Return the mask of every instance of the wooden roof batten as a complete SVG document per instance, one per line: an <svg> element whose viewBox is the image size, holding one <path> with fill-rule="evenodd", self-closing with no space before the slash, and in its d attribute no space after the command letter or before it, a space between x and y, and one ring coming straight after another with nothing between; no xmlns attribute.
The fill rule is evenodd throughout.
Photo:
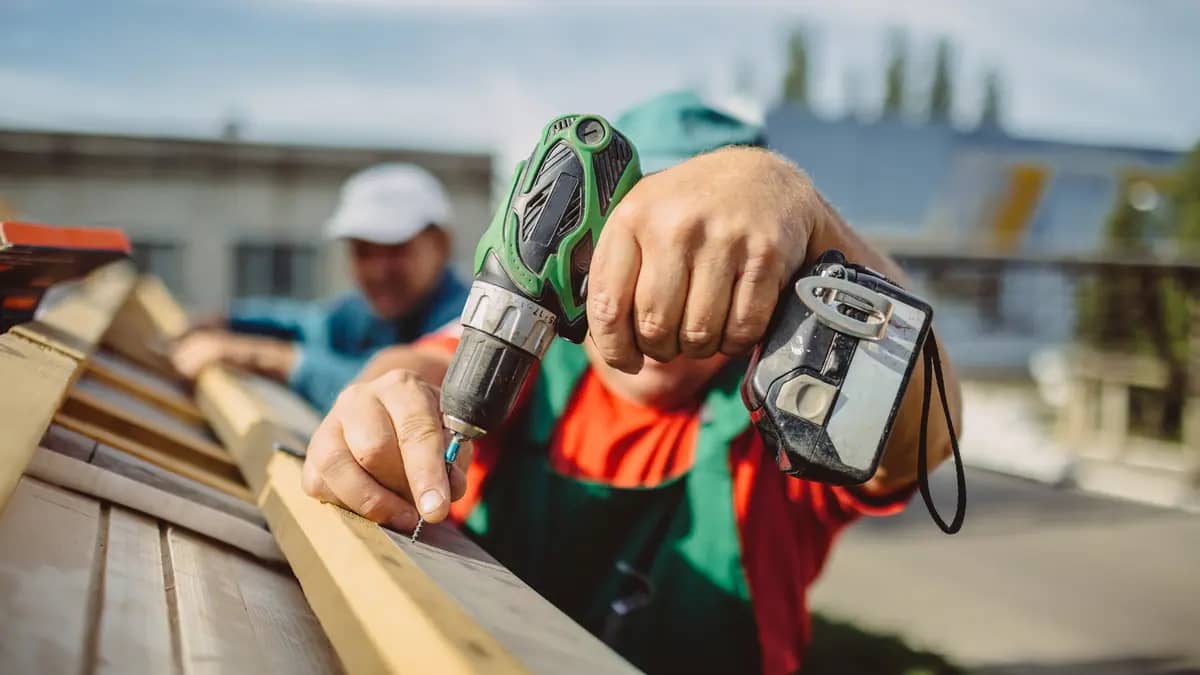
<svg viewBox="0 0 1200 675"><path fill-rule="evenodd" d="M303 449L319 418L287 389L257 377L215 366L202 373L192 397L154 378L169 373L165 355L170 342L188 329L186 316L158 280L138 277L126 263L98 270L40 319L0 335L0 472L0 521L11 525L0 536L46 538L51 554L103 561L100 546L112 547L107 563L80 562L71 589L61 589L60 598L92 597L88 608L72 607L68 635L87 635L58 654L68 664L91 658L101 672L110 653L137 654L142 672L160 672L164 662L185 675L219 663L229 672L283 658L306 672L627 673L635 669L466 538L448 526L427 527L420 544L337 507L310 499L300 488L301 460L273 449L277 443ZM284 559L302 589L304 614L281 623L243 624L276 616L276 610L254 610L255 598L296 594L290 574L234 555L243 550L265 561ZM118 599L129 593L153 598L145 638L135 629L114 633L122 606L108 601L110 592ZM160 424L105 387L117 388L176 416L173 424ZM95 444L74 453L39 448L39 443L72 434ZM111 471L113 458L142 472L158 472L157 483L130 481ZM42 509L54 511L61 524L53 537L38 532ZM247 652L260 628L275 647L270 656ZM152 588L144 592L114 572L141 569ZM0 648L46 638L46 634L13 635ZM88 366L100 343L115 353ZM218 442L205 441L200 429L202 416ZM112 653L110 639L135 647ZM23 650L16 655L40 659L44 652ZM29 625L56 625L48 614ZM241 551L222 548L195 534L201 534ZM21 622L20 607L3 625ZM192 613L214 601L206 617ZM186 491L205 494L206 507ZM3 508L16 490L12 514ZM232 582L220 569L238 570ZM292 651L279 646L302 640ZM42 440L53 420L56 431ZM27 662L45 669L46 660Z"/></svg>

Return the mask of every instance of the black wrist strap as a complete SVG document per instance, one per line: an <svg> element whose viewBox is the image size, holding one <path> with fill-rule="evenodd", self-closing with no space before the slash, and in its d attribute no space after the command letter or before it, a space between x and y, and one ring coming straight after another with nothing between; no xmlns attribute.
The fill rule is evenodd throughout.
<svg viewBox="0 0 1200 675"><path fill-rule="evenodd" d="M965 475L956 432L952 419L946 392L939 351L931 330L924 344L923 353L925 367L922 412L919 436L918 459L918 475L920 492L932 519L945 534L954 534L960 530L965 517L967 497ZM932 386L935 377L949 435L956 475L956 485L957 495L954 518L948 525L937 511L931 493L928 478L927 438Z"/></svg>

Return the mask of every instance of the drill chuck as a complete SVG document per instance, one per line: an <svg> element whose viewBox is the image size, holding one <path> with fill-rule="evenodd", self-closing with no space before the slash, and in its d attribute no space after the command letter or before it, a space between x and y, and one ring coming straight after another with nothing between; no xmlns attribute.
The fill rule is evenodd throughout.
<svg viewBox="0 0 1200 675"><path fill-rule="evenodd" d="M496 285L477 280L472 286L462 317L463 334L450 367L443 382L442 399L443 420L446 427L468 439L478 438L507 417L534 363L543 356L555 334L555 315L522 295Z"/></svg>

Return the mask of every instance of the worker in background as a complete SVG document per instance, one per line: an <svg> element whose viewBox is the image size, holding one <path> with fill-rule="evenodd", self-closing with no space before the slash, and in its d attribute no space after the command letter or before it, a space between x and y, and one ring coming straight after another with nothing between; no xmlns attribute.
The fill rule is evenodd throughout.
<svg viewBox="0 0 1200 675"><path fill-rule="evenodd" d="M837 487L786 477L774 464L740 399L738 387L747 351L761 338L786 279L831 247L898 280L905 278L894 262L863 242L790 161L760 148L762 129L719 112L688 93L654 99L620 117L615 124L636 144L648 173L615 208L599 240L591 268L587 306L591 336L581 347L557 339L506 427L483 438L447 472L436 388L445 372L456 339L452 330L379 355L360 379L346 390L310 440L302 483L309 494L400 530L448 518L460 524L493 555L586 628L604 637L633 664L652 673L794 673L802 664L811 629L806 597L841 529L861 516L900 512L915 489L924 369L918 363L876 476L861 487ZM930 467L947 457L951 443L944 415L936 408L928 420ZM947 362L944 372L956 426L961 416L957 382Z"/></svg>
<svg viewBox="0 0 1200 675"><path fill-rule="evenodd" d="M274 298L257 298L235 302L219 328L199 327L182 338L171 355L174 365L184 375L193 379L206 365L217 362L239 366L286 383L321 411L328 410L337 395L379 348L408 343L458 318L468 290L447 266L451 251L450 208L440 183L425 170L410 164L385 164L369 168L351 177L343 186L338 206L327 227L328 238L344 241L356 290L326 304Z"/></svg>

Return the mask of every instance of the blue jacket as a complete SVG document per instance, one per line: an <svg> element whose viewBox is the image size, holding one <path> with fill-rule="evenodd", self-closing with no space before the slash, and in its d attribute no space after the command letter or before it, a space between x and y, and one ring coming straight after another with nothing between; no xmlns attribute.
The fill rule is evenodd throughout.
<svg viewBox="0 0 1200 675"><path fill-rule="evenodd" d="M329 409L342 389L354 378L373 354L384 347L410 342L458 318L467 297L468 289L450 270L446 271L425 302L408 316L395 320L380 319L373 314L366 298L360 292L353 292L326 303L270 298L253 298L235 302L230 312L229 326L232 331L271 336L296 342L301 355L289 379L288 385L323 413Z"/></svg>

